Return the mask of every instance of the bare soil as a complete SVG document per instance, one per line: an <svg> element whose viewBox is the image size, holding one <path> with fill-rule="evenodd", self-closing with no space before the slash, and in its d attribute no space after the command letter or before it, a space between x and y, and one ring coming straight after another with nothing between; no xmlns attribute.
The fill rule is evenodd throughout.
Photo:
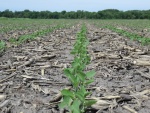
<svg viewBox="0 0 150 113"><path fill-rule="evenodd" d="M52 33L42 37L37 37L37 39L33 41L28 41L21 45L12 47L6 50L0 58L0 113L65 113L65 110L59 110L57 106L61 98L60 91L64 88L72 86L63 73L63 69L70 66L71 61L73 60L73 56L69 54L73 47L75 41L76 33L81 30L80 24L69 29L65 29L57 30ZM94 69L96 72L95 78L95 82L91 84L87 89L93 93L89 98L96 98L99 102L87 110L87 113L150 113L150 51L147 46L143 46L139 43L134 41L134 42L111 31L107 29L96 28L96 27L87 23L87 37L90 41L89 49L89 53L91 56L91 64L87 66L86 70L90 70Z"/></svg>

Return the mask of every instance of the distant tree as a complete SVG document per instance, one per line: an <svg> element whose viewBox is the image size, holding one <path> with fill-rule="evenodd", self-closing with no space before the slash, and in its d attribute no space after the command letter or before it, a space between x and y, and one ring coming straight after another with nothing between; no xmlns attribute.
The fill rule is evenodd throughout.
<svg viewBox="0 0 150 113"><path fill-rule="evenodd" d="M53 11L53 19L59 19L59 14L56 10L54 13Z"/></svg>
<svg viewBox="0 0 150 113"><path fill-rule="evenodd" d="M66 11L64 9L61 13L60 11L60 18L65 18Z"/></svg>
<svg viewBox="0 0 150 113"><path fill-rule="evenodd" d="M4 17L13 18L14 17L14 13L11 11L9 11L9 9L4 10L6 11L1 12L1 16Z"/></svg>
<svg viewBox="0 0 150 113"><path fill-rule="evenodd" d="M23 14L23 18L29 18L32 12L30 14L30 10L27 9L22 12Z"/></svg>
<svg viewBox="0 0 150 113"><path fill-rule="evenodd" d="M38 18L39 12L35 11L34 10L31 14L30 12L30 18L34 19Z"/></svg>
<svg viewBox="0 0 150 113"><path fill-rule="evenodd" d="M120 11L116 9L108 9L96 12L91 12L80 10L74 11L70 11L68 12L64 10L60 12L54 11L56 12L44 11L39 11L41 12L35 11L31 11L27 9L23 11L17 11L13 12L8 9L4 11L0 11L0 17L4 17L13 18L13 17L18 18L29 18L50 19L57 19L61 18L72 19L150 19L150 10L133 10L125 11Z"/></svg>

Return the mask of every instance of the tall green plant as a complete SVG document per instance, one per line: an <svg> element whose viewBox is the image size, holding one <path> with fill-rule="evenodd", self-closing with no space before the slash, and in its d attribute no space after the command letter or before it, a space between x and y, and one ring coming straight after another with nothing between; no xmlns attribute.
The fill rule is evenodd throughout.
<svg viewBox="0 0 150 113"><path fill-rule="evenodd" d="M64 73L68 78L71 82L73 86L74 87L70 90L66 89L63 89L61 92L63 96L63 100L59 105L60 108L66 108L68 109L70 113L84 113L86 108L89 106L90 106L96 102L95 100L88 100L84 99L89 95L92 93L90 91L89 93L86 89L87 86L94 81L93 76L95 75L95 71L84 72L85 67L90 63L90 57L88 53L87 55L87 47L89 43L89 42L86 37L86 27L87 26L83 25L80 32L77 34L77 38L75 43L74 46L73 50L70 53L74 55L74 59L70 68L68 68L64 69Z"/></svg>

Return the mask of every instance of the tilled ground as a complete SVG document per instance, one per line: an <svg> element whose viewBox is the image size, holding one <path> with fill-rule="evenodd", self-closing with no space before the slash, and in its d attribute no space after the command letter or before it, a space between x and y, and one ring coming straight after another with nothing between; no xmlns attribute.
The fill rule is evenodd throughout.
<svg viewBox="0 0 150 113"><path fill-rule="evenodd" d="M68 87L71 85L66 78L63 73L63 69L70 66L71 61L73 60L73 56L69 55L75 41L76 34L80 29L80 24L69 29L56 30L56 31L46 36L42 37L38 37L35 41L27 42L19 46L8 49L0 59L0 113L61 113L66 112L57 108L57 105L60 99L60 93L61 89ZM150 53L149 48L140 46L139 42L134 42L111 31L107 29L99 29L92 25L87 24L88 31L87 36L90 41L89 50L89 54L91 54L91 63L86 70L94 69L96 72L95 78L95 82L90 85L88 89L93 92L90 98L95 98L100 102L92 106L91 112L96 113L140 113L150 113L150 81L149 83L150 75Z"/></svg>

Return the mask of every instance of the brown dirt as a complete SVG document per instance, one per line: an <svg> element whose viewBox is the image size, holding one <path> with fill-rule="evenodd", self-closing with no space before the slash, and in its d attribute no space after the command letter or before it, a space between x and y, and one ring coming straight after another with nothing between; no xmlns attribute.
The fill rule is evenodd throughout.
<svg viewBox="0 0 150 113"><path fill-rule="evenodd" d="M76 33L80 30L80 26L78 25L68 29L57 30L47 36L39 37L35 40L31 42L27 42L19 46L10 48L11 49L6 50L2 57L0 57L0 113L63 113L63 110L60 111L57 106L57 99L55 102L51 102L62 89L71 86L67 79L64 75L62 70L67 67L69 67L71 62L73 58L70 54L73 44L75 40ZM89 89L92 93L91 97L94 97L102 101L103 101L97 110L92 110L96 107L91 108L93 113L130 113L130 109L134 113L150 113L150 80L150 52L148 47L141 46L138 42L134 42L115 33L107 29L101 29L91 25L87 24L88 31L87 36L90 41L89 50L89 54L91 54L91 63L86 70L94 69L96 72L95 78L95 82L90 85ZM90 110L86 111L89 112Z"/></svg>

